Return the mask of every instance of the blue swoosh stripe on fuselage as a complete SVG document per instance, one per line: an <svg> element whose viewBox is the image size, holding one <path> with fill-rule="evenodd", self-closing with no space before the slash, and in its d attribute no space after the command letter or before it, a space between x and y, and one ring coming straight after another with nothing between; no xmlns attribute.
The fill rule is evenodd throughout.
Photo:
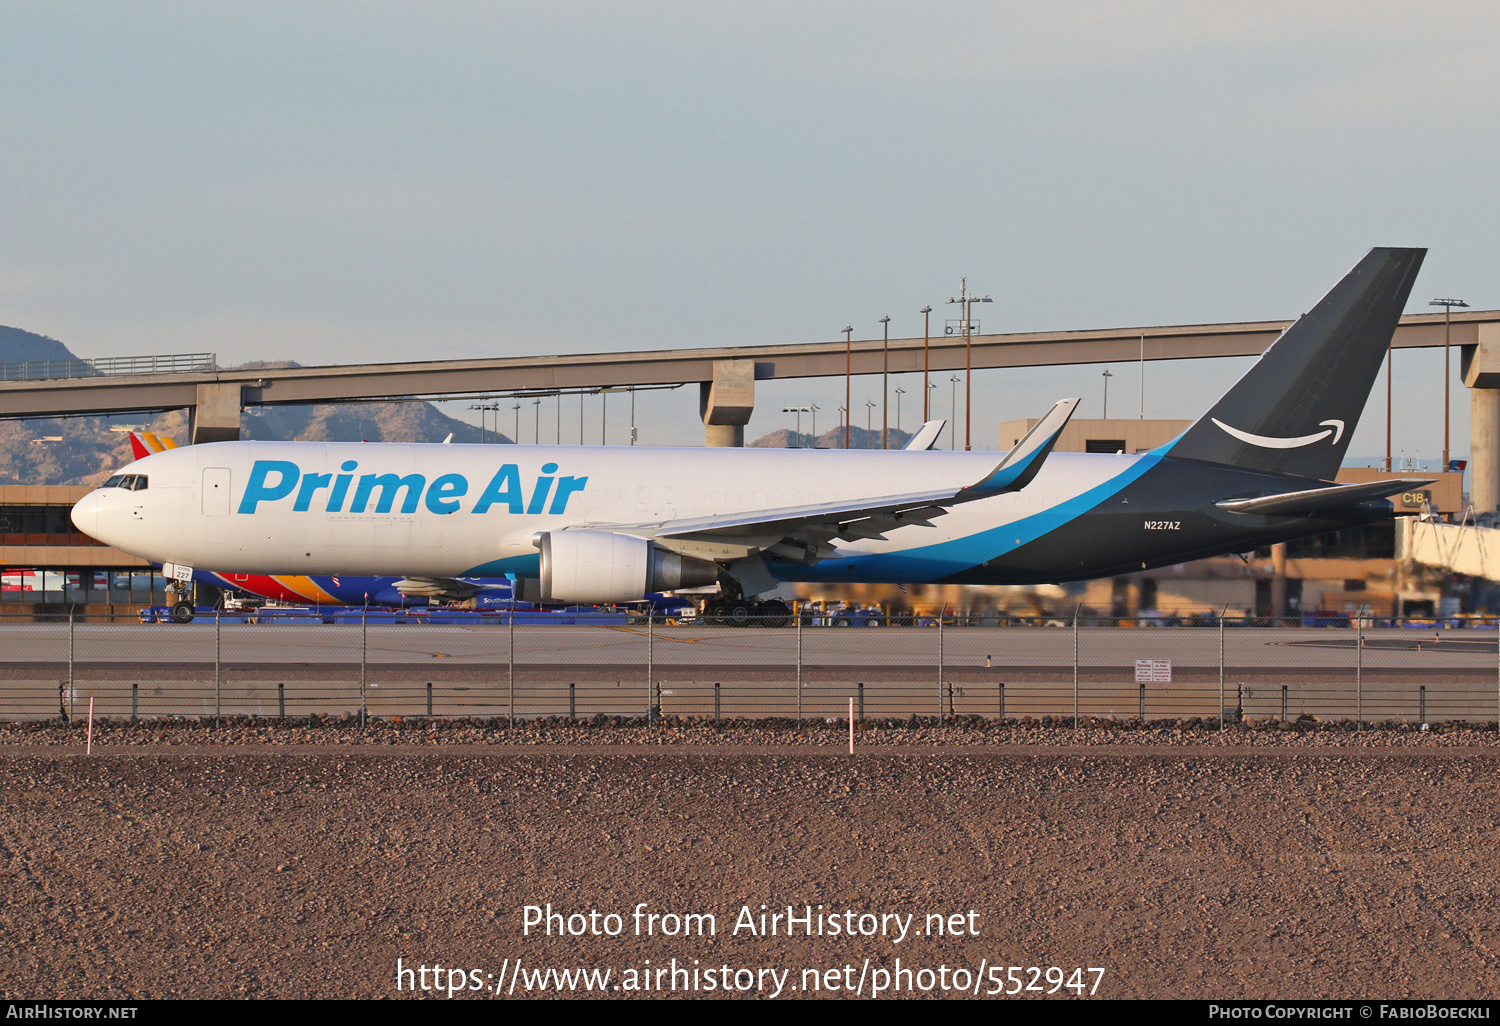
<svg viewBox="0 0 1500 1026"><path fill-rule="evenodd" d="M460 577L503 577L509 575L524 577L540 577L540 553L526 555L507 557L480 564L463 572Z"/></svg>
<svg viewBox="0 0 1500 1026"><path fill-rule="evenodd" d="M1053 507L1012 522L957 539L892 553L857 554L823 561L812 567L780 562L767 562L771 573L781 579L807 581L937 581L968 570L1013 551L1071 522L1127 487L1161 462L1172 442L1139 456L1129 469Z"/></svg>

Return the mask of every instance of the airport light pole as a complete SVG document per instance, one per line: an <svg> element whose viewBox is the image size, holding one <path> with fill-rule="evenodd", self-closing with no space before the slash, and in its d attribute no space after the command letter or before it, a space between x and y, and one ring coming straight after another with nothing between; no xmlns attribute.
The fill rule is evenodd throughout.
<svg viewBox="0 0 1500 1026"><path fill-rule="evenodd" d="M974 303L989 303L993 300L988 296L971 296L966 291L966 276L961 278L961 293L959 297L950 297L946 302L960 304L962 309L962 326L965 346L966 372L965 378L966 390L965 448L967 452L971 449L971 411L972 389L971 328L970 312Z"/></svg>
<svg viewBox="0 0 1500 1026"><path fill-rule="evenodd" d="M468 409L481 412L481 445L487 441L487 411L495 412L496 433L498 437L498 412L501 406L497 403L473 404Z"/></svg>
<svg viewBox="0 0 1500 1026"><path fill-rule="evenodd" d="M812 447L817 448L816 412L821 408L815 404L812 404L808 407L811 414L811 424L814 446Z"/></svg>
<svg viewBox="0 0 1500 1026"><path fill-rule="evenodd" d="M1107 367L1102 374L1104 380L1103 405L1102 419L1107 420L1108 382L1113 375Z"/></svg>
<svg viewBox="0 0 1500 1026"><path fill-rule="evenodd" d="M846 398L844 407L846 411L852 408L851 397L852 355L852 326L847 324L843 332L846 336ZM848 450L850 430L849 420L853 420L851 416L845 419L844 428L844 448Z"/></svg>
<svg viewBox="0 0 1500 1026"><path fill-rule="evenodd" d="M896 425L898 436L901 434L901 406L902 402L901 397L905 394L906 390L899 386L895 389L897 409L897 425Z"/></svg>
<svg viewBox="0 0 1500 1026"><path fill-rule="evenodd" d="M847 433L846 422L847 406L841 405L837 408L839 413L840 421L839 426L845 437L845 448L847 448Z"/></svg>
<svg viewBox="0 0 1500 1026"><path fill-rule="evenodd" d="M868 436L873 433L872 424L872 414L873 408L877 405L871 400L867 400L865 404L867 408L867 448L873 448Z"/></svg>
<svg viewBox="0 0 1500 1026"><path fill-rule="evenodd" d="M950 394L950 450L956 449L956 385L961 379L955 374L949 378L951 383Z"/></svg>
<svg viewBox="0 0 1500 1026"><path fill-rule="evenodd" d="M634 446L636 442L635 409L635 387L629 389L631 408L631 413L629 441L629 445Z"/></svg>
<svg viewBox="0 0 1500 1026"><path fill-rule="evenodd" d="M1387 398L1386 421L1386 449L1384 467L1385 472L1390 473L1392 469L1392 398L1393 386L1392 382L1393 366L1393 347L1388 347L1387 358Z"/></svg>
<svg viewBox="0 0 1500 1026"><path fill-rule="evenodd" d="M801 406L781 408L783 413L793 413L796 415L795 444L790 447L800 448L800 413L807 412L811 413L816 407Z"/></svg>
<svg viewBox="0 0 1500 1026"><path fill-rule="evenodd" d="M513 410L515 414L515 428L514 443L519 445L519 412L521 408L520 402L513 405Z"/></svg>
<svg viewBox="0 0 1500 1026"><path fill-rule="evenodd" d="M1431 301L1429 306L1443 306L1445 310L1444 379L1444 435L1442 471L1447 472L1450 466L1450 408L1449 404L1450 376L1451 307L1467 308L1468 304L1462 300L1450 298L1439 298Z"/></svg>
<svg viewBox="0 0 1500 1026"><path fill-rule="evenodd" d="M889 391L888 386L888 327L890 320L889 315L884 315L879 320L883 328L883 359L882 382L882 449L887 448Z"/></svg>
<svg viewBox="0 0 1500 1026"><path fill-rule="evenodd" d="M923 418L924 424L929 418L929 406L928 401L930 384L929 380L930 368L930 325L929 321L931 310L930 305L925 305L919 312L924 316L924 397Z"/></svg>
<svg viewBox="0 0 1500 1026"><path fill-rule="evenodd" d="M539 434L539 411L541 403L541 399L537 398L532 401L534 409L534 444L540 445Z"/></svg>

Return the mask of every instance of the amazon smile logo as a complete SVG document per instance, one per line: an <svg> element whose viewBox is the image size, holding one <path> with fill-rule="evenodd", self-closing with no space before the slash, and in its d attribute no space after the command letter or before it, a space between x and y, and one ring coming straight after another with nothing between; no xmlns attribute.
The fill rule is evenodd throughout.
<svg viewBox="0 0 1500 1026"><path fill-rule="evenodd" d="M1302 447L1312 444L1332 435L1332 444L1338 444L1345 426L1343 420L1331 419L1320 422L1320 426L1325 426L1329 429L1313 434L1288 438L1259 435L1243 431L1230 426L1215 418L1211 418L1212 422L1230 435L1242 441L1259 447L1275 449L1286 449Z"/></svg>

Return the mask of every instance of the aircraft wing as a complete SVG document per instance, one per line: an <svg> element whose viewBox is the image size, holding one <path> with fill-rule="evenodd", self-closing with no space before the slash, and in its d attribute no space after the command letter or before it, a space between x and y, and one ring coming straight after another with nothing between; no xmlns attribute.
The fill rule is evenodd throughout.
<svg viewBox="0 0 1500 1026"><path fill-rule="evenodd" d="M445 598L452 600L464 600L483 590L490 590L492 586L452 578L432 577L408 577L395 582L393 586L401 595L412 597Z"/></svg>
<svg viewBox="0 0 1500 1026"><path fill-rule="evenodd" d="M1257 497L1223 500L1216 503L1218 508L1235 513L1269 515L1281 515L1346 506L1410 490L1433 483L1435 479L1385 479L1378 481L1346 484Z"/></svg>
<svg viewBox="0 0 1500 1026"><path fill-rule="evenodd" d="M832 540L884 539L886 532L910 525L932 527L931 520L946 513L949 506L1020 490L1034 479L1080 400L1062 399L983 479L966 486L780 508L749 513L678 520L626 528L651 536L660 546L687 555L726 560L752 557L760 553L810 564L834 554Z"/></svg>

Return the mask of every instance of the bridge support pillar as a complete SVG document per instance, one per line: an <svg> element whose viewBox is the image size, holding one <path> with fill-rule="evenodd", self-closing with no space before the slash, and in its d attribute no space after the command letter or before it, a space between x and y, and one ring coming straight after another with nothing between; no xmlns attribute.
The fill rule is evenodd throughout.
<svg viewBox="0 0 1500 1026"><path fill-rule="evenodd" d="M1461 348L1461 371L1464 383L1471 389L1471 430L1469 463L1470 479L1470 501L1477 513L1500 511L1500 324L1480 323L1478 344Z"/></svg>
<svg viewBox="0 0 1500 1026"><path fill-rule="evenodd" d="M242 402L241 384L237 382L227 383L200 383L196 389L196 402L189 412L190 440L191 444L239 439Z"/></svg>
<svg viewBox="0 0 1500 1026"><path fill-rule="evenodd" d="M1285 542L1276 544L1271 547L1273 575L1271 579L1271 616L1276 617L1284 617L1289 615L1287 607L1287 546Z"/></svg>
<svg viewBox="0 0 1500 1026"><path fill-rule="evenodd" d="M753 412L754 400L755 363L748 360L718 360L713 363L713 381L700 383L700 414L705 426L705 445L709 447L736 447L744 445L744 429Z"/></svg>
<svg viewBox="0 0 1500 1026"><path fill-rule="evenodd" d="M1472 388L1471 393L1470 501L1477 512L1495 512L1500 509L1500 389Z"/></svg>

